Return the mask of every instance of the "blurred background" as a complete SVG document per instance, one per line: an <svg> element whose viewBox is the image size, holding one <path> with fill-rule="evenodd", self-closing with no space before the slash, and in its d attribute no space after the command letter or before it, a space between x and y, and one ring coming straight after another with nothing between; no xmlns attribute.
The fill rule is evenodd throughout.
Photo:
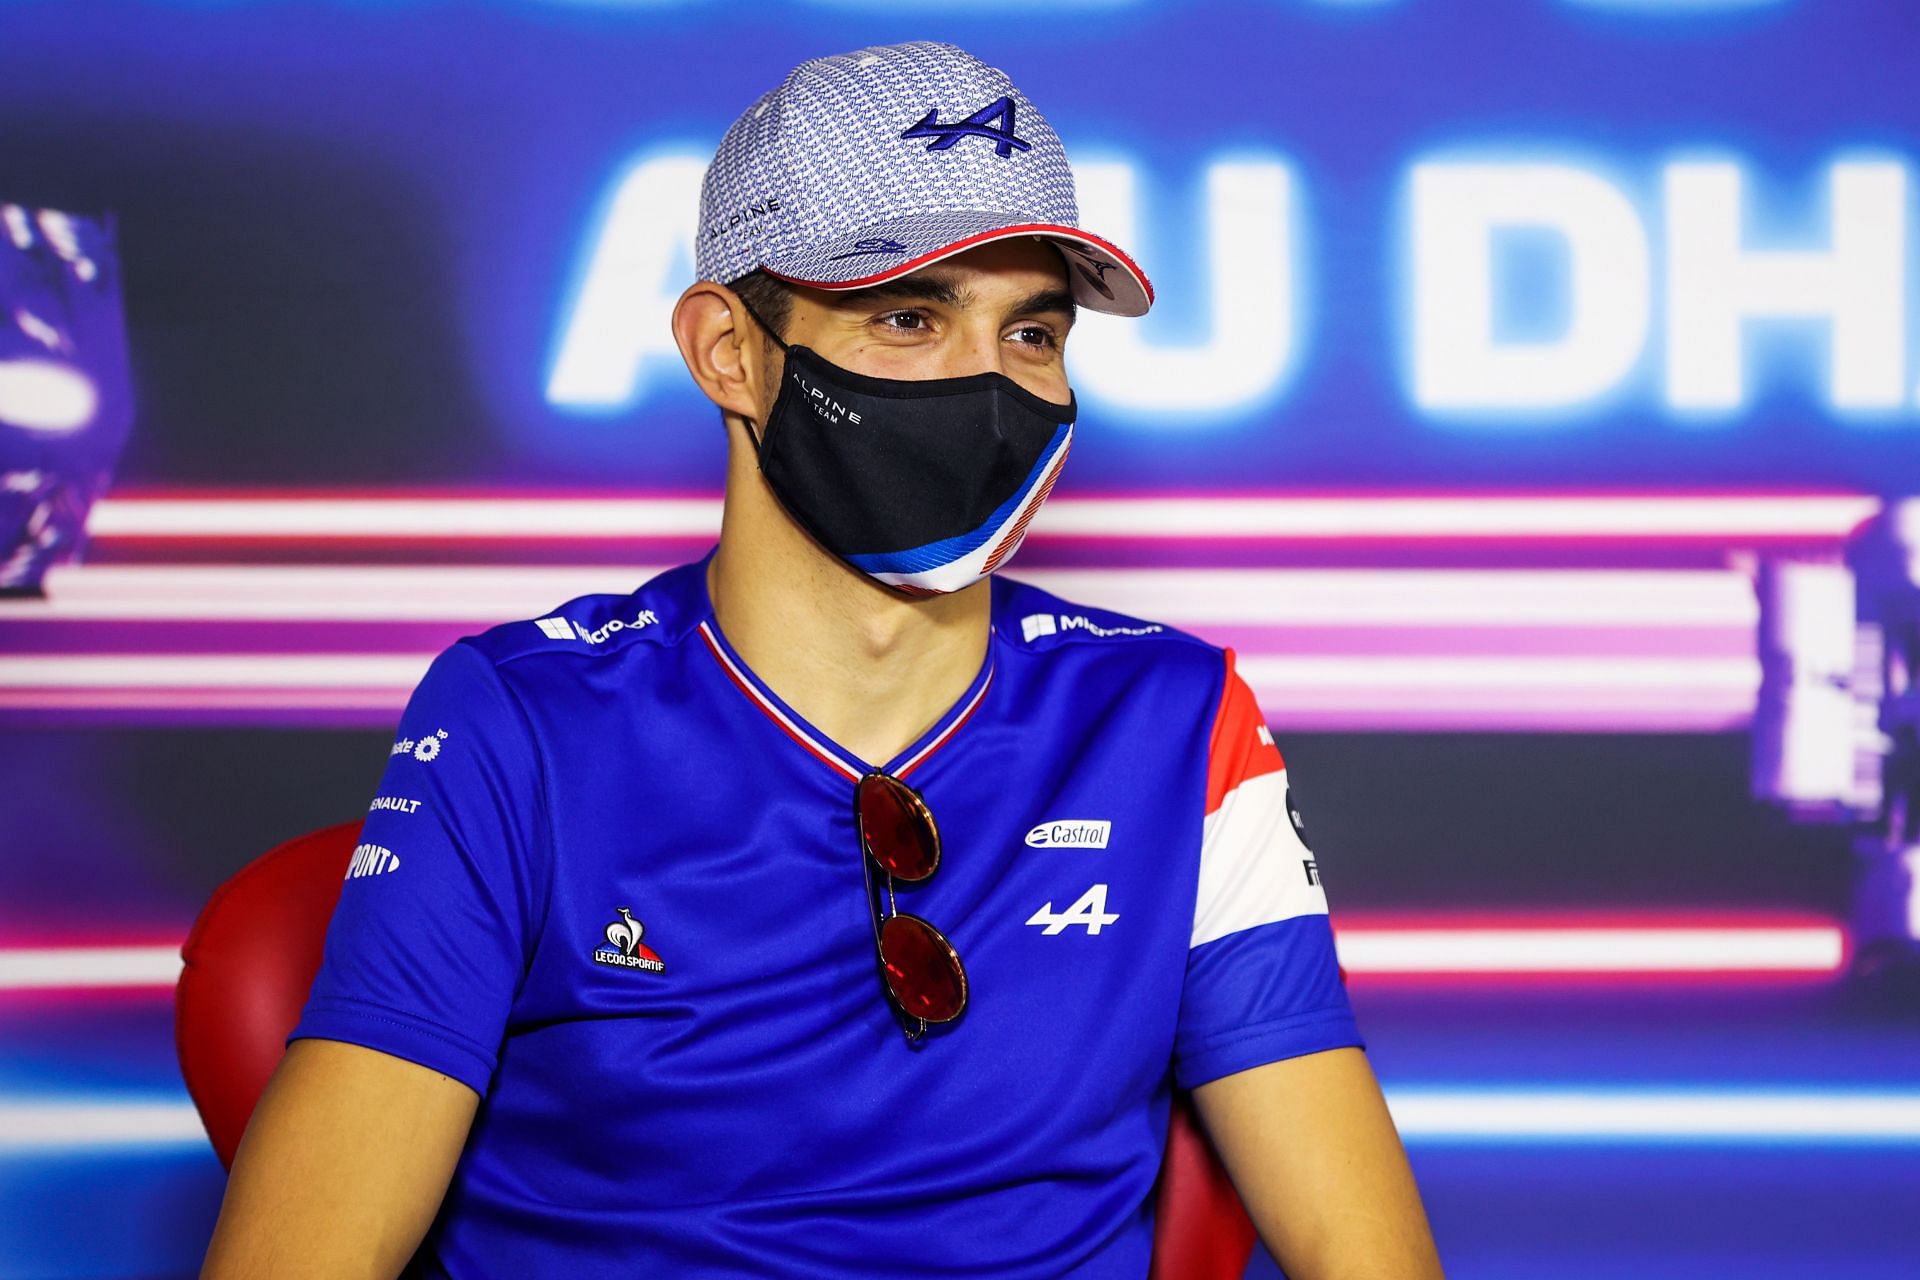
<svg viewBox="0 0 1920 1280"><path fill-rule="evenodd" d="M1233 645L1263 702L1316 840L1349 987L1455 1280L1913 1277L1920 1252L1920 1015L1915 664L1920 661L1920 358L1913 319L1920 11L1904 0L919 0L489 0L0 0L0 1277L178 1277L196 1273L224 1184L175 1062L171 997L184 933L216 884L275 843L365 811L408 691L451 640L697 556L716 534L724 437L673 352L665 316L690 274L697 180L727 123L802 58L909 38L951 39L1010 72L1062 134L1080 176L1082 219L1135 252L1160 296L1145 322L1083 315L1068 352L1085 430L1013 574Z"/></svg>

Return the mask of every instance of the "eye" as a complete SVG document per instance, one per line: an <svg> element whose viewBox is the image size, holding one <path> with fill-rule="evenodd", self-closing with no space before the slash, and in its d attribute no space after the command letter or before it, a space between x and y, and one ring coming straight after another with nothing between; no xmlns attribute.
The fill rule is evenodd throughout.
<svg viewBox="0 0 1920 1280"><path fill-rule="evenodd" d="M1013 331L1013 335L1023 344L1042 349L1050 349L1058 346L1058 338L1052 329L1043 325L1032 324L1021 326Z"/></svg>
<svg viewBox="0 0 1920 1280"><path fill-rule="evenodd" d="M927 327L927 317L920 310L909 309L883 313L875 317L873 322L881 327L901 332L914 332L922 330Z"/></svg>

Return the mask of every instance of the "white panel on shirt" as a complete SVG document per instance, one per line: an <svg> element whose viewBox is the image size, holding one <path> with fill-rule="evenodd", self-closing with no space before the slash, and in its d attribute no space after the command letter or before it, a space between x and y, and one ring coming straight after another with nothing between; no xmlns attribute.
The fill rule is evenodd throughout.
<svg viewBox="0 0 1920 1280"><path fill-rule="evenodd" d="M1308 914L1327 914L1328 907L1323 886L1306 872L1315 855L1299 839L1284 804L1288 786L1284 769L1248 778L1226 793L1219 807L1205 818L1197 900L1190 947L1252 927Z"/></svg>

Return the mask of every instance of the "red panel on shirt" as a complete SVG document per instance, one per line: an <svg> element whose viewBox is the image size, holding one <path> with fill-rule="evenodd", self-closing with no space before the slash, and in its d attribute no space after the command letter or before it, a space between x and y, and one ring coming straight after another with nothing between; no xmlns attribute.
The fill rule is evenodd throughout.
<svg viewBox="0 0 1920 1280"><path fill-rule="evenodd" d="M1262 738L1265 722L1252 690L1235 669L1235 650L1226 648L1226 679L1216 715L1209 750L1207 814L1217 810L1226 794L1247 779L1282 770L1286 766L1276 745Z"/></svg>

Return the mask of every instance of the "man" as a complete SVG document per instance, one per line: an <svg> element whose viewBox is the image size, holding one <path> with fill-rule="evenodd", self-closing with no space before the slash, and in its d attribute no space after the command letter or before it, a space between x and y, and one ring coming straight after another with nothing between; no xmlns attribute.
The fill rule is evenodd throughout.
<svg viewBox="0 0 1920 1280"><path fill-rule="evenodd" d="M703 188L696 282L677 303L673 331L694 380L721 411L731 443L722 533L715 552L622 594L588 596L449 645L414 691L330 928L324 968L238 1154L207 1275L395 1275L415 1251L426 1276L580 1276L629 1263L669 1277L1145 1276L1171 1087L1188 1086L1264 1239L1295 1279L1440 1275L1418 1197L1339 978L1317 865L1290 821L1283 764L1229 653L1163 626L1064 601L991 572L1014 551L1067 456L1075 411L1062 354L1077 305L1136 316L1152 302L1146 278L1120 250L1078 227L1069 167L1052 130L1003 74L948 45L915 43L809 61L746 112L723 139Z"/></svg>

